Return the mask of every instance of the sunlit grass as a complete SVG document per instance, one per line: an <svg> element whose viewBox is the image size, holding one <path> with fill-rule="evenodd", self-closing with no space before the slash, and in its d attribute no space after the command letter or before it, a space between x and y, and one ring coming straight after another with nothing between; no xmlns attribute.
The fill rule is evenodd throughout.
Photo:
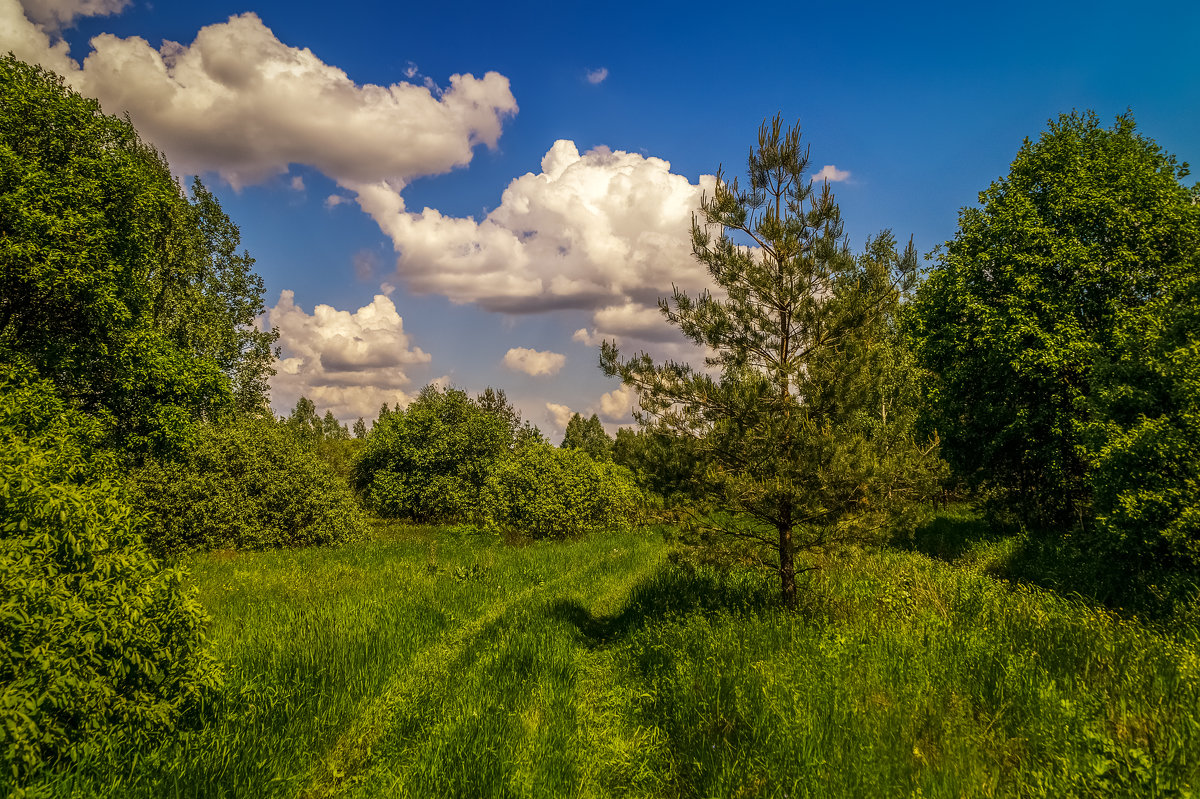
<svg viewBox="0 0 1200 799"><path fill-rule="evenodd" d="M546 796L1183 796L1200 785L1200 653L1193 637L1127 620L1087 603L995 580L982 568L957 566L913 552L851 553L823 560L802 590L801 610L786 613L776 606L777 581L759 572L718 572L669 563L662 537L648 534L609 535L569 542L520 546L446 531L382 527L375 541L332 549L206 556L192 561L193 579L213 617L213 639L227 670L227 692L192 732L162 750L60 778L55 791L62 794L160 797L183 796Z"/></svg>

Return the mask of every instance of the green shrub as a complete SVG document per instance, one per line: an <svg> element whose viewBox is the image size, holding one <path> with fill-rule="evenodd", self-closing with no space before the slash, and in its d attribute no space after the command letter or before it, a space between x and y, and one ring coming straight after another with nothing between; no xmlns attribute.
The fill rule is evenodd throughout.
<svg viewBox="0 0 1200 799"><path fill-rule="evenodd" d="M137 535L135 514L117 486L105 478L67 421L75 418L45 385L3 386L0 392L0 751L3 759L0 781L20 785L46 763L75 760L104 747L139 745L173 730L195 702L218 685L219 674L205 644L206 614L184 589L180 570L161 569Z"/></svg>
<svg viewBox="0 0 1200 799"><path fill-rule="evenodd" d="M429 385L407 409L381 416L354 464L354 485L364 496L368 505L380 515L426 523L476 520L481 494L498 460L507 454L513 436L504 422L458 389L439 390Z"/></svg>
<svg viewBox="0 0 1200 799"><path fill-rule="evenodd" d="M629 529L644 503L644 497L628 470L608 462L596 461L580 449L558 449L545 444L534 444L522 448L498 463L482 499L481 510L488 526L529 535L534 538L563 538L606 529Z"/></svg>
<svg viewBox="0 0 1200 799"><path fill-rule="evenodd" d="M327 465L269 420L248 418L225 425L207 425L200 430L195 447L181 460L150 460L133 474L138 504L150 514L144 528L147 541L156 552L170 554L222 548L259 549L337 544L360 537L365 525L349 487Z"/></svg>
<svg viewBox="0 0 1200 799"><path fill-rule="evenodd" d="M1089 399L1096 418L1083 429L1091 470L1089 478L1094 495L1096 544L1112 561L1143 569L1181 569L1200 575L1200 277L1191 276L1167 296L1147 306L1147 312L1123 330L1114 354L1096 370L1102 387Z"/></svg>

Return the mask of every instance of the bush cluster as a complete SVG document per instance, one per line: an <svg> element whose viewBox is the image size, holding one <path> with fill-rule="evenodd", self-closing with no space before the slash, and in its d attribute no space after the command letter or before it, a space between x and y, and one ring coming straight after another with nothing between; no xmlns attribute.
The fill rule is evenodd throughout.
<svg viewBox="0 0 1200 799"><path fill-rule="evenodd" d="M364 529L363 519L349 487L318 456L307 449L279 425L267 419L244 418L222 425L206 425L199 431L194 448L181 459L148 461L132 475L138 505L149 513L145 526L145 539L156 552L164 555L223 548L257 549L335 544L358 538Z"/></svg>
<svg viewBox="0 0 1200 799"><path fill-rule="evenodd" d="M608 529L629 529L646 500L629 471L610 462L595 460L582 449L558 449L545 444L535 444L524 447L497 462L480 506L489 526L508 532L520 532L535 538L562 538Z"/></svg>
<svg viewBox="0 0 1200 799"><path fill-rule="evenodd" d="M456 389L427 388L408 408L381 415L354 464L354 483L370 507L380 515L420 522L473 524L488 529L517 532L537 538L560 538L606 528L629 527L645 500L628 470L606 461L598 461L581 449L556 449L517 424L509 415Z"/></svg>
<svg viewBox="0 0 1200 799"><path fill-rule="evenodd" d="M0 780L19 784L45 762L76 760L99 747L136 745L171 732L196 701L217 686L220 674L206 647L204 612L184 588L180 570L161 568L138 536L135 511L123 496L119 485L105 477L68 421L73 417L45 384L19 387L6 385L0 395L0 618L0 747L5 765ZM29 431L29 420L58 419L50 429Z"/></svg>

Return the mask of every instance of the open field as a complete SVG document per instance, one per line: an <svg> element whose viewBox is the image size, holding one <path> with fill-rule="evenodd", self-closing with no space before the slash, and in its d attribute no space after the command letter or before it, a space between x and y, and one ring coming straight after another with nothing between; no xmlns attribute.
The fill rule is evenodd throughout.
<svg viewBox="0 0 1200 799"><path fill-rule="evenodd" d="M673 564L660 536L641 533L521 546L434 529L380 527L372 542L337 548L203 556L190 563L200 599L213 616L213 636L226 669L227 692L188 735L162 751L137 753L120 765L60 778L55 794L162 797L493 796L1188 796L1200 786L1200 655L1194 635L1153 629L1036 588L1017 587L914 552L851 553L810 573L797 614L777 610L775 581L760 573L721 574Z"/></svg>

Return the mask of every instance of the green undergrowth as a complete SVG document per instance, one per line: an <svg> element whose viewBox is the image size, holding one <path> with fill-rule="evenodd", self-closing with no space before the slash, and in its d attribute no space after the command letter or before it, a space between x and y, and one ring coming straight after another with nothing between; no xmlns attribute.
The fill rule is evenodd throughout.
<svg viewBox="0 0 1200 799"><path fill-rule="evenodd" d="M673 563L660 536L633 533L521 546L445 530L381 526L374 541L332 549L205 555L190 562L227 673L227 689L201 728L167 748L59 776L54 793L111 796L487 797L1190 796L1200 784L1200 653L1192 636L1140 624L1095 606L914 552L853 552L812 562L796 613L778 609L776 580L760 572L725 572Z"/></svg>

